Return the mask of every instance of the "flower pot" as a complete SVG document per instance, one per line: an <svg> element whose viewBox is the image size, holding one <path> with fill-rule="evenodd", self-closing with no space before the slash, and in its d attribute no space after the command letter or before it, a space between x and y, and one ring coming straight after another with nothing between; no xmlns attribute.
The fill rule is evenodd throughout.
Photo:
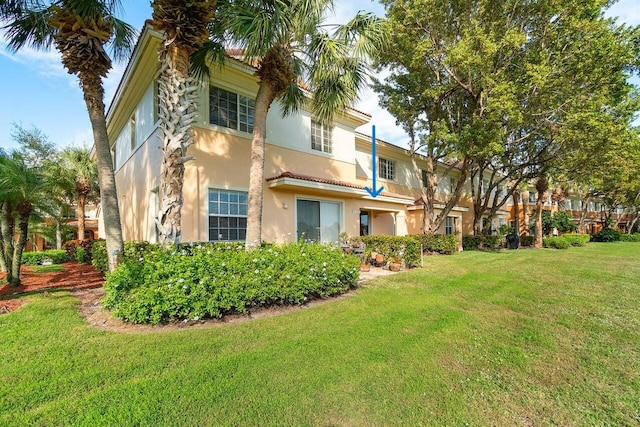
<svg viewBox="0 0 640 427"><path fill-rule="evenodd" d="M389 270L395 272L396 272L400 271L402 264L398 262L391 262L389 265Z"/></svg>
<svg viewBox="0 0 640 427"><path fill-rule="evenodd" d="M381 254L377 254L375 258L375 262L378 264L382 264L384 261L384 256Z"/></svg>
<svg viewBox="0 0 640 427"><path fill-rule="evenodd" d="M371 267L370 264L366 263L364 263L360 265L360 271L365 272L369 272Z"/></svg>

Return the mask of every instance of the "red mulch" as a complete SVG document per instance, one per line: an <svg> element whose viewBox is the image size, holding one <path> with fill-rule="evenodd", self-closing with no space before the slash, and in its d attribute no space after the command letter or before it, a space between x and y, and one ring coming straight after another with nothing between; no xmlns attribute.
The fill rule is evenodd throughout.
<svg viewBox="0 0 640 427"><path fill-rule="evenodd" d="M22 293L59 289L73 290L84 289L97 288L102 286L104 282L104 276L90 264L80 264L73 262L61 263L65 271L45 273L33 273L33 269L29 266L22 266L21 271L21 285L18 287L12 287L7 284L0 287L0 313L4 313L13 311L22 306L26 302L20 297ZM0 280L4 278L4 273L0 273Z"/></svg>

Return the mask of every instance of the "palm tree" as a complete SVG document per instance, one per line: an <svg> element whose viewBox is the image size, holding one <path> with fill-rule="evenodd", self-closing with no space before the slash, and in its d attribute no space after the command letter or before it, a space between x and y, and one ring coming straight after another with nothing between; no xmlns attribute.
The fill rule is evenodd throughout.
<svg viewBox="0 0 640 427"><path fill-rule="evenodd" d="M193 1L187 2L183 0L154 0L152 4L153 10L153 26L158 30L164 32L165 40L160 53L160 75L158 79L158 101L160 124L163 134L163 162L161 168L160 198L161 202L157 223L162 243L179 243L181 239L181 212L183 200L184 163L190 159L187 155L187 149L193 142L191 127L195 119L199 85L197 80L190 74L190 58L208 39L208 27L215 10L216 0Z"/></svg>
<svg viewBox="0 0 640 427"><path fill-rule="evenodd" d="M27 241L29 220L38 205L44 202L48 196L46 189L48 184L44 179L44 175L38 171L37 167L30 166L18 153L14 152L7 156L0 157L0 228L2 236L0 240L0 265L7 274L6 279L11 286L20 286L20 269L23 251ZM13 239L17 233L17 240Z"/></svg>
<svg viewBox="0 0 640 427"><path fill-rule="evenodd" d="M259 84L255 105L252 141L246 242L247 251L261 243L265 145L268 109L276 99L284 104L283 114L287 115L300 109L307 101L311 101L312 112L320 123L330 123L334 115L343 110L357 100L358 92L366 83L368 69L366 60L374 55L383 42L382 20L369 13L360 13L344 25L325 25L324 17L333 7L333 0L241 0L219 6L211 28L213 43L206 44L205 49L210 49L217 58L220 44L242 49L246 60L256 65Z"/></svg>
<svg viewBox="0 0 640 427"><path fill-rule="evenodd" d="M89 150L85 148L73 147L69 147L64 149L60 154L60 160L57 177L68 198L76 200L76 210L78 225L78 240L84 239L85 231L85 209L87 200L94 194L97 187L97 168L95 162L91 159Z"/></svg>
<svg viewBox="0 0 640 427"><path fill-rule="evenodd" d="M115 58L119 59L127 56L134 42L134 29L115 17L114 13L121 3L117 0L59 0L42 2L38 0L0 0L0 17L10 48L17 51L26 45L45 49L54 44L61 55L62 63L69 73L78 76L83 93L93 131L102 207L110 272L117 266L119 256L123 249L123 239L111 153L107 133L104 100L103 79L112 66L111 60L105 49L106 44L111 45Z"/></svg>

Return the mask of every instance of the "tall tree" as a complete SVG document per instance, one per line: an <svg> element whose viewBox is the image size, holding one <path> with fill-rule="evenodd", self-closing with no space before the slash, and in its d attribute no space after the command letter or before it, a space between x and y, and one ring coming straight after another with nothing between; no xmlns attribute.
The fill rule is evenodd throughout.
<svg viewBox="0 0 640 427"><path fill-rule="evenodd" d="M212 27L212 36L217 42L204 47L215 54L220 54L220 46L225 45L243 49L245 59L256 66L259 85L256 98L252 140L246 243L247 251L261 243L265 144L267 128L267 113L275 100L282 101L284 115L295 112L310 100L312 114L321 123L330 124L334 116L357 100L358 92L366 83L368 66L366 61L376 54L384 39L381 20L372 14L360 13L344 25L326 25L324 17L333 7L333 0L289 0L275 1L241 0L228 3L218 8ZM304 82L307 92L299 83Z"/></svg>
<svg viewBox="0 0 640 427"><path fill-rule="evenodd" d="M160 74L158 80L158 101L160 124L163 134L163 160L161 168L160 197L161 204L157 220L161 240L163 244L171 243L176 244L181 241L181 211L183 203L184 163L191 159L187 154L188 147L193 143L192 126L197 113L198 81L190 72L190 58L208 39L210 22L214 15L216 0L194 1L172 0L155 0L151 3L153 10L153 26L164 33L164 40L160 52Z"/></svg>
<svg viewBox="0 0 640 427"><path fill-rule="evenodd" d="M60 53L63 65L69 73L77 76L80 82L93 131L95 150L97 160L102 210L104 219L109 268L110 272L116 267L123 249L123 239L111 153L107 133L104 100L103 78L112 67L112 61L105 49L107 45L111 47L115 58L119 59L127 56L133 44L135 32L131 26L116 18L115 13L121 3L117 0L63 0L49 1L27 0L0 0L0 17L10 48L18 50L25 46L47 49L53 44Z"/></svg>
<svg viewBox="0 0 640 427"><path fill-rule="evenodd" d="M97 168L95 162L91 159L89 149L78 147L70 147L62 150L60 154L60 161L57 170L57 176L53 178L58 181L68 195L68 200L74 200L76 203L76 212L78 227L77 233L77 238L81 240L85 238L85 212L87 200L96 199L97 181Z"/></svg>

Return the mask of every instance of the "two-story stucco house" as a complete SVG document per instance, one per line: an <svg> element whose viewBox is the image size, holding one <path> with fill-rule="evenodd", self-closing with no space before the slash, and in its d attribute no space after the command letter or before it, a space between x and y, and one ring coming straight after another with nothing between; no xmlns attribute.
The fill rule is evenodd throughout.
<svg viewBox="0 0 640 427"><path fill-rule="evenodd" d="M385 189L376 199L369 195L364 186L371 186L372 172L371 137L355 131L371 120L368 114L350 108L337 116L331 126L319 124L307 110L283 118L277 101L269 110L265 163L263 222L262 239L273 242L293 241L302 237L323 242L336 242L341 231L354 235L382 234L401 235L420 233L422 209L415 202L420 196L421 181L415 178L407 152L402 148L378 140L377 179ZM203 82L200 91L199 112L194 131L195 141L187 154L196 159L186 163L182 222L183 241L225 241L244 240L247 220L247 192L249 184L250 147L254 107L258 84L251 65L230 57L224 68L212 67L208 82ZM155 219L159 206L158 191L161 161L161 143L156 112L155 85L158 69L157 49L162 37L147 24L144 29L121 81L107 115L109 136L112 146L124 236L126 240L157 240ZM464 197L442 226L442 233L470 233L472 221L468 199ZM443 179L437 193L444 198L450 193L450 180Z"/></svg>

